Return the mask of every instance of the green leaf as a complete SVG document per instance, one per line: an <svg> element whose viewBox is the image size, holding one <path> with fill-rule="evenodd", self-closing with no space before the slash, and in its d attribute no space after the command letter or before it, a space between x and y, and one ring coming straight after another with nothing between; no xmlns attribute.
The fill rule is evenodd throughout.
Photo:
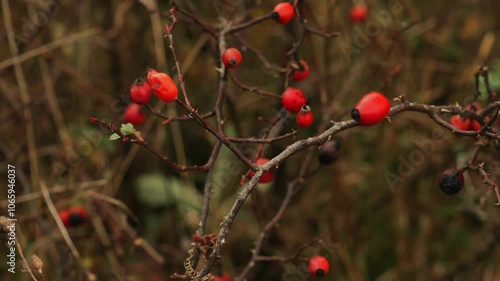
<svg viewBox="0 0 500 281"><path fill-rule="evenodd" d="M124 135L128 135L133 133L134 132L134 128L132 124L130 123L126 123L128 124L122 124L120 130Z"/></svg>
<svg viewBox="0 0 500 281"><path fill-rule="evenodd" d="M490 84L494 90L500 90L500 60L496 59L493 64L490 68L489 74L489 78Z"/></svg>
<svg viewBox="0 0 500 281"><path fill-rule="evenodd" d="M110 139L111 141L116 140L121 138L118 134L114 133L109 137L109 141Z"/></svg>
<svg viewBox="0 0 500 281"><path fill-rule="evenodd" d="M160 173L150 173L142 175L138 178L135 186L138 200L141 204L155 208L156 207L176 206L179 208L186 210L198 210L201 206L202 200L201 196L194 186L188 185L177 178L173 177L167 177Z"/></svg>

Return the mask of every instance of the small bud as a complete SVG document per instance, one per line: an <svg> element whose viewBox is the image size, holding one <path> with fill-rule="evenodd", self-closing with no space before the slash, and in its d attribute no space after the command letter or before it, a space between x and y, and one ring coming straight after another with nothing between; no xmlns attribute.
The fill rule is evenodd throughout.
<svg viewBox="0 0 500 281"><path fill-rule="evenodd" d="M41 274L42 274L43 270L43 263L41 259L36 255L32 255L32 264L35 269Z"/></svg>

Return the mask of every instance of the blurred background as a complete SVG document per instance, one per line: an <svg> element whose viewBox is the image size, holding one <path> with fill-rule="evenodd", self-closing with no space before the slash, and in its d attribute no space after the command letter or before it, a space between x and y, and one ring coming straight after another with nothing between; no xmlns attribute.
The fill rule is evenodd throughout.
<svg viewBox="0 0 500 281"><path fill-rule="evenodd" d="M42 259L45 280L85 280L85 272L92 272L100 280L168 280L171 273L185 273L182 264L198 223L205 172L178 173L142 147L109 140L110 132L88 122L91 116L119 125L129 99L129 89L136 77L143 77L148 66L170 74L177 81L172 55L164 35L164 25L171 22L169 1L41 1L1 1L0 46L0 157L2 178L7 178L7 164L16 166L16 195L17 239L29 261L33 253ZM286 263L258 262L248 280L315 280L308 274L306 258L321 253L329 259L332 268L324 280L500 280L500 228L494 194L476 173L466 173L464 190L452 197L439 191L438 177L446 169L464 166L474 152L475 138L457 136L434 123L426 114L402 113L377 126L351 129L335 136L341 143L340 157L333 165L325 166L307 180L264 245L262 255L289 256L319 235L323 240L304 249L295 260ZM495 90L500 90L500 39L499 2L493 0L431 1L392 0L330 1L303 1L303 15L311 27L326 32L340 32L340 36L328 39L307 32L299 50L300 58L308 62L312 73L305 81L289 83L303 90L309 98L316 119L312 127L299 130L296 136L266 146L264 156L272 158L294 141L312 136L330 120L347 120L351 109L361 96L376 89L391 99L404 94L409 101L438 105L470 103L475 92L474 75L480 65L490 66L490 81ZM280 167L275 182L259 186L236 219L217 267L235 277L249 260L254 243L264 224L273 216L284 197L287 183L295 178L307 154L306 150L287 159ZM219 55L216 50L217 42L192 21L180 15L172 35L189 97L201 114L212 110L217 92ZM180 164L204 165L216 140L195 122L173 122L167 125L145 110L146 121L135 127L149 143ZM281 107L279 99L241 90L230 82L225 110L227 135L245 137L257 136ZM268 20L239 32L237 36L258 50L270 64L284 68L291 58L285 55L297 39L300 26L297 18L285 26ZM214 182L207 233L218 233L220 223L236 198L245 169L228 149L222 148L214 169ZM270 13L278 1L244 0L214 0L206 1L179 1L179 5L206 23L217 26L222 18L238 23ZM235 36L228 36L227 44L241 49L244 63L232 73L243 83L280 95L286 84L285 76L269 67ZM68 236L82 258L76 260L48 206L60 212L74 206L82 206L90 217L81 226L68 228ZM493 181L500 183L500 150L490 142L479 152L477 163L483 162ZM16 274L8 273L5 254L8 246L1 239L0 280L31 280L17 259ZM349 11L356 3L369 6L367 21L355 24L349 20ZM168 116L183 116L184 110L174 104L166 106L154 96L150 104ZM0 192L0 215L7 214L7 192L2 182ZM299 129L292 117L281 133ZM483 83L479 103L485 106L488 102ZM310 170L320 167L315 155Z"/></svg>

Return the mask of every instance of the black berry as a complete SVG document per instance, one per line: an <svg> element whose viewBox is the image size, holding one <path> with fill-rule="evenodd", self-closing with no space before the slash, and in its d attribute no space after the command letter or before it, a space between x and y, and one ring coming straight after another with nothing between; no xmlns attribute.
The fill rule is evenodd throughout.
<svg viewBox="0 0 500 281"><path fill-rule="evenodd" d="M322 148L319 152L318 157L320 164L325 165L327 165L331 164L337 160L339 156L340 150L340 142L337 140L332 140L323 144Z"/></svg>
<svg viewBox="0 0 500 281"><path fill-rule="evenodd" d="M462 172L456 169L448 169L443 172L440 177L439 182L439 186L441 190L445 193L449 195L452 195L457 193L463 188L464 182L464 177Z"/></svg>

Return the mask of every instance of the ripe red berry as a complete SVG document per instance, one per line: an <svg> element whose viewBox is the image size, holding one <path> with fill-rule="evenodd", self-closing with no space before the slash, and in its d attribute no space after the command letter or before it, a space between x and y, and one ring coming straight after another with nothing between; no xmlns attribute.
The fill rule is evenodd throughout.
<svg viewBox="0 0 500 281"><path fill-rule="evenodd" d="M371 92L363 96L351 112L351 117L362 125L365 126L370 126L375 125L379 123L385 119L388 114L390 110L390 102L385 96L380 93L376 92Z"/></svg>
<svg viewBox="0 0 500 281"><path fill-rule="evenodd" d="M471 118L462 117L459 115L455 115L451 118L450 122L454 127L460 130L469 131L479 131L482 127L482 126L478 121ZM465 109L468 110L475 112L482 109L484 108L480 105L476 103L473 103L466 106ZM487 117L486 120L489 120L489 117Z"/></svg>
<svg viewBox="0 0 500 281"><path fill-rule="evenodd" d="M302 106L306 104L307 100L304 94L300 89L292 88L288 88L283 92L282 97L282 104L285 109L294 114L299 112L302 107Z"/></svg>
<svg viewBox="0 0 500 281"><path fill-rule="evenodd" d="M69 214L67 210L64 210L59 212L59 216L64 225L64 226L68 227L70 225L69 220Z"/></svg>
<svg viewBox="0 0 500 281"><path fill-rule="evenodd" d="M86 211L83 207L79 206L75 206L66 210L59 212L59 217L60 215L61 220L66 227L74 227L79 225L87 220L88 216L87 212Z"/></svg>
<svg viewBox="0 0 500 281"><path fill-rule="evenodd" d="M297 113L296 120L297 123L300 127L305 128L309 127L313 122L314 118L313 114L310 107L307 105L303 105L300 111L300 112Z"/></svg>
<svg viewBox="0 0 500 281"><path fill-rule="evenodd" d="M309 261L308 267L310 272L313 276L317 276L319 277L323 276L327 274L330 268L328 260L325 257L321 256L313 256Z"/></svg>
<svg viewBox="0 0 500 281"><path fill-rule="evenodd" d="M332 140L323 144L321 149L318 154L318 159L321 165L328 165L333 163L337 160L340 153L340 142L337 140Z"/></svg>
<svg viewBox="0 0 500 281"><path fill-rule="evenodd" d="M354 6L350 11L350 18L353 23L358 23L362 22L366 19L367 15L368 12L366 7L364 6L358 5L360 6Z"/></svg>
<svg viewBox="0 0 500 281"><path fill-rule="evenodd" d="M259 183L267 183L275 179L275 172L272 168L271 170L263 174L264 175L260 178ZM255 163L258 165L262 165L270 161L266 158L258 158ZM256 174L252 171L250 174L250 176L254 176L252 175Z"/></svg>
<svg viewBox="0 0 500 281"><path fill-rule="evenodd" d="M290 3L286 2L283 2L276 5L271 15L271 18L279 23L284 24L288 23L293 17L294 15L294 8Z"/></svg>
<svg viewBox="0 0 500 281"><path fill-rule="evenodd" d="M224 273L220 276L219 276L215 274L213 274L214 280L215 281L230 281L230 277L228 273L226 272L222 272Z"/></svg>
<svg viewBox="0 0 500 281"><path fill-rule="evenodd" d="M482 127L482 126L479 122L475 120L471 120L471 124L470 129L472 131L479 131Z"/></svg>
<svg viewBox="0 0 500 281"><path fill-rule="evenodd" d="M482 126L477 120L471 119L470 120L470 125L469 130L474 131L479 131L482 127ZM475 112L483 109L483 107L477 103L473 103L466 106L465 109L470 110ZM489 120L489 117L487 117L487 120Z"/></svg>
<svg viewBox="0 0 500 281"><path fill-rule="evenodd" d="M145 119L145 114L140 111L140 105L133 103L129 105L128 105L122 117L124 123L130 123L134 125L137 125L142 123Z"/></svg>
<svg viewBox="0 0 500 281"><path fill-rule="evenodd" d="M231 68L237 68L240 64L242 60L242 56L239 50L235 48L230 48L226 49L222 56L222 61L226 67Z"/></svg>
<svg viewBox="0 0 500 281"><path fill-rule="evenodd" d="M134 82L130 89L130 95L131 99L134 103L141 104L146 104L149 102L151 95L151 90L148 84L141 78L137 78Z"/></svg>
<svg viewBox="0 0 500 281"><path fill-rule="evenodd" d="M461 130L467 131L470 130L471 124L471 120L468 118L464 118L459 115L455 115L451 118L450 122L456 129Z"/></svg>
<svg viewBox="0 0 500 281"><path fill-rule="evenodd" d="M476 112L483 109L483 107L479 104L475 102L470 104L466 106L465 105L465 109L475 112Z"/></svg>
<svg viewBox="0 0 500 281"><path fill-rule="evenodd" d="M300 64L303 66L303 70L295 70L293 74L293 80L295 81L299 81L303 80L309 76L310 70L309 66L306 61L302 60L300 60Z"/></svg>
<svg viewBox="0 0 500 281"><path fill-rule="evenodd" d="M173 81L170 76L165 73L158 72L153 69L149 69L146 74L148 82L151 88L156 95L163 101L167 103L173 102L177 99L178 93L178 89Z"/></svg>
<svg viewBox="0 0 500 281"><path fill-rule="evenodd" d="M439 186L441 190L445 193L449 195L452 195L457 193L463 188L464 182L464 177L462 171L455 169L448 169L443 172L440 176L439 181Z"/></svg>

